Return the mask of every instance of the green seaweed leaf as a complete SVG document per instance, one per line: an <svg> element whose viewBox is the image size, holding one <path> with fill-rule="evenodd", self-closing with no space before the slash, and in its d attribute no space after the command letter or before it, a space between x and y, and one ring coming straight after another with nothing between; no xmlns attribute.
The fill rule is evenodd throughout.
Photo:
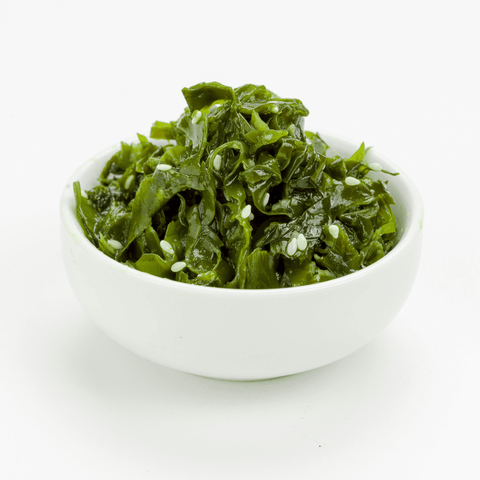
<svg viewBox="0 0 480 480"><path fill-rule="evenodd" d="M182 90L187 106L176 121L157 121L152 126L149 138L166 141L160 147L138 133L138 143L121 143L120 149L106 163L99 178L99 184L84 193L78 182L74 182L77 218L87 238L106 255L136 270L160 277L186 283L213 287L257 289L295 287L328 281L367 267L385 256L397 244L396 221L391 207L394 201L383 180L371 178L368 173L373 169L367 160L368 151L363 143L348 159L338 155L331 156L329 147L318 134L304 130L304 118L310 113L299 99L280 97L262 85L247 84L235 89L216 82L198 84ZM171 270L176 262L185 262L183 268ZM382 170L374 178L382 174L396 174Z"/></svg>

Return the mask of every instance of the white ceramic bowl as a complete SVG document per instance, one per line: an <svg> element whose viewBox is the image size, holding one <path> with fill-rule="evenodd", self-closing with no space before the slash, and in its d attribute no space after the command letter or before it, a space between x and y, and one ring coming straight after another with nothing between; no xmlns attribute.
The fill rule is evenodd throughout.
<svg viewBox="0 0 480 480"><path fill-rule="evenodd" d="M74 213L75 205L72 184L79 179L84 190L94 186L104 164L120 147L115 145L88 161L75 172L64 189L61 200L61 231L64 260L71 285L79 301L87 313L107 335L132 352L163 365L186 372L216 378L242 380L264 379L298 373L325 365L347 356L369 342L392 321L404 303L412 287L419 263L423 214L421 199L414 185L402 171L382 155L373 151L369 152L369 161L381 163L387 170L400 172L400 176L388 177L389 188L397 203L394 209L398 223L400 241L390 253L368 268L347 276L316 285L270 290L234 290L191 285L160 278L134 270L111 259L95 248L84 235ZM336 152L347 157L358 148L358 144L337 136L319 133Z"/></svg>

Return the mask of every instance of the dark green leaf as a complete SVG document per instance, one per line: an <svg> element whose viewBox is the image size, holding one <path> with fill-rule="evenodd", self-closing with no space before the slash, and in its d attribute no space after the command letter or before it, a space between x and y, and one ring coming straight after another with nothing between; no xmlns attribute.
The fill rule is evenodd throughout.
<svg viewBox="0 0 480 480"><path fill-rule="evenodd" d="M122 143L120 149L108 160L99 178L100 184L83 193L78 182L74 184L77 218L87 238L107 256L139 271L189 284L215 287L251 289L296 287L331 280L369 266L387 254L396 244L396 222L391 206L394 202L385 181L371 179L364 143L349 157L329 156L329 147L318 134L304 130L304 119L308 111L300 100L280 97L262 85L248 84L235 89L216 82L198 84L182 90L187 106L177 121L154 122L149 137L168 141L161 146L153 145L146 136L138 134L139 143ZM184 268L173 272L172 265L184 261Z"/></svg>

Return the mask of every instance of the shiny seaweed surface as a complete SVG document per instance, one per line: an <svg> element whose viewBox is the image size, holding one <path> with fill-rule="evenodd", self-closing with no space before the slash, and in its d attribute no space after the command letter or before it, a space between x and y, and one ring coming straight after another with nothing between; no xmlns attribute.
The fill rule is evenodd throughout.
<svg viewBox="0 0 480 480"><path fill-rule="evenodd" d="M304 118L310 113L300 100L279 97L265 87L248 84L235 89L212 81L182 89L187 105L178 121L154 122L149 137L138 135L139 143L123 144L105 165L99 179L99 184L86 192L77 181L74 185L77 217L87 238L106 255L139 271L180 282L217 287L252 289L292 287L318 283L346 275L369 266L387 254L396 244L396 222L391 207L394 202L385 182L368 177L370 170L381 171L381 165L367 163L364 143L349 159L333 154L318 134L304 130ZM154 140L165 140L161 146Z"/></svg>

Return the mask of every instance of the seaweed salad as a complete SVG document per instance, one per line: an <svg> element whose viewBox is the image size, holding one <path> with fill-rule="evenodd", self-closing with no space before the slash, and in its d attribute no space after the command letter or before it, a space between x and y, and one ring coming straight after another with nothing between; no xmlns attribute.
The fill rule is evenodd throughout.
<svg viewBox="0 0 480 480"><path fill-rule="evenodd" d="M178 120L169 122L154 122L149 138L138 134L138 143L121 143L121 148L108 160L99 178L99 185L87 191L82 190L78 181L74 183L77 217L87 238L107 256L132 268L152 275L190 284L241 289L258 289L292 287L318 283L341 277L369 266L384 256L393 248L396 238L396 222L391 207L394 201L384 181L368 178L370 170L385 172L378 163L367 163L364 143L349 159L333 154L318 134L304 130L304 118L310 113L300 100L280 97L265 87L249 84L234 89L216 82L198 84L182 90L187 106Z"/></svg>

